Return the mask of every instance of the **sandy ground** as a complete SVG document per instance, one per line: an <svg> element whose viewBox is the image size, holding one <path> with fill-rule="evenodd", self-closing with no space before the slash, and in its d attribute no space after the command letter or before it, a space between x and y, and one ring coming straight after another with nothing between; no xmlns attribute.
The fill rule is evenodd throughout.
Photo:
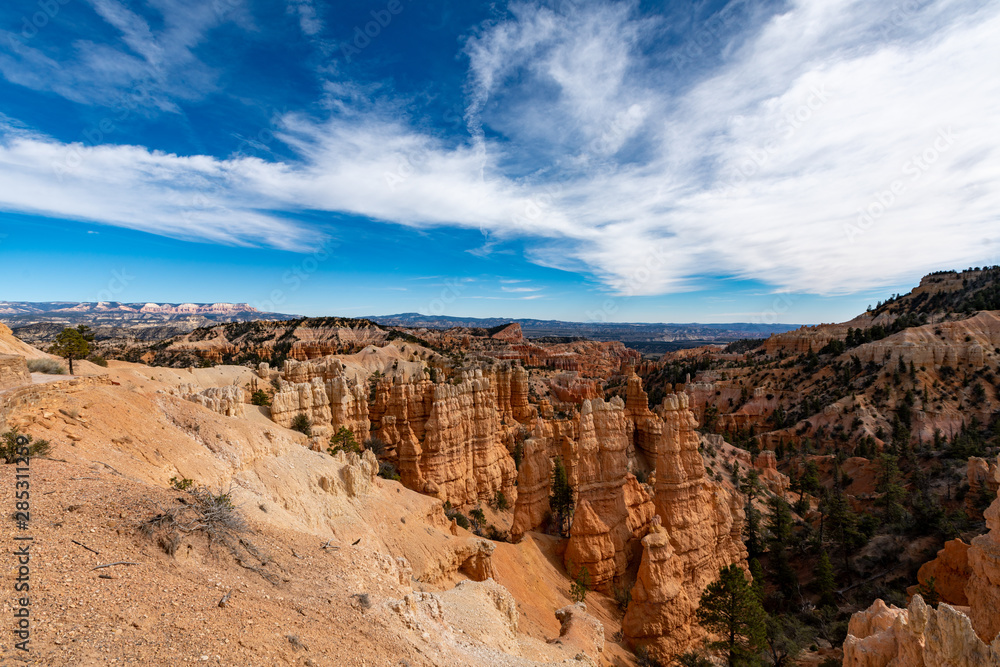
<svg viewBox="0 0 1000 667"><path fill-rule="evenodd" d="M454 555L475 538L465 531L452 537L437 501L380 478L358 498L343 493L343 461L306 449L304 436L271 423L264 408L247 407L246 418L227 418L169 394L170 388L190 382L206 387L248 382L253 375L247 368L167 369L113 361L105 372L114 384L61 389L69 383L55 385L42 399L11 414L9 424L55 445L48 459L35 459L30 467L31 517L25 532L13 521L15 465L0 465L0 551L13 553L16 536L31 536L31 660L40 665L175 665L187 662L230 665L581 665L578 648L559 643L555 610L568 604L569 583L561 566L558 539L530 535L519 545L498 543L493 559L497 579L513 594L519 615L516 637L500 607L478 588L453 587L464 578ZM197 533L171 555L139 528L145 520L191 499L170 487L171 477L187 478L213 489L229 491L251 529L245 536L264 556L264 564L249 559L241 565L230 552ZM613 602L592 592L588 607L604 624L608 644L594 664L629 666L628 653L611 641L619 626ZM16 664L24 656L10 643L12 618L7 612L0 641L0 665ZM0 568L3 589L9 591L18 574L16 559L6 556ZM398 557L407 558L413 572L399 570ZM136 564L94 569L120 560ZM47 376L39 380L56 383L68 376Z"/></svg>

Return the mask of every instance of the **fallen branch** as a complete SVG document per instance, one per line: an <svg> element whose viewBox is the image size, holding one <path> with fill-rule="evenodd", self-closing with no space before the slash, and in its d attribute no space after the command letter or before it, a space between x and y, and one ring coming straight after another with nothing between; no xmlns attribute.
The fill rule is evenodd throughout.
<svg viewBox="0 0 1000 667"><path fill-rule="evenodd" d="M92 477L71 477L70 480L100 480L100 478Z"/></svg>
<svg viewBox="0 0 1000 667"><path fill-rule="evenodd" d="M328 540L325 544L321 545L321 549L338 549L341 547L337 546L333 546L329 543L333 540Z"/></svg>
<svg viewBox="0 0 1000 667"><path fill-rule="evenodd" d="M120 565L137 565L140 563L133 562L120 561L116 562L100 565L91 569L94 570Z"/></svg>
<svg viewBox="0 0 1000 667"><path fill-rule="evenodd" d="M72 542L78 545L95 554L99 555L100 552L97 551L80 542L71 539L71 543Z"/></svg>
<svg viewBox="0 0 1000 667"><path fill-rule="evenodd" d="M96 463L103 465L112 471L116 474L120 476L125 477L123 474L112 466L102 461L96 461Z"/></svg>

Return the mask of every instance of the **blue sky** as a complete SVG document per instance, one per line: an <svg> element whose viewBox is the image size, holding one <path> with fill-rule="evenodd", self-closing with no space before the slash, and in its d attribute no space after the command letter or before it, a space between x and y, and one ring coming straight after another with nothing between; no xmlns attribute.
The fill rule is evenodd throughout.
<svg viewBox="0 0 1000 667"><path fill-rule="evenodd" d="M7 274L0 300L238 301L285 313L358 315L413 311L436 314L628 321L749 321L806 323L845 320L890 293L906 291L927 271L1000 263L1000 76L1000 4L960 0L732 2L506 2L253 0L35 0L0 7L0 256Z"/></svg>

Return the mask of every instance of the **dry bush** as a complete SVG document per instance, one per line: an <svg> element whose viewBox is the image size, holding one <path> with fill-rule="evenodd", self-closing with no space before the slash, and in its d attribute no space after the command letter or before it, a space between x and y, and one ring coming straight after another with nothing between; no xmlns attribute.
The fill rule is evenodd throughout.
<svg viewBox="0 0 1000 667"><path fill-rule="evenodd" d="M187 489L187 497L178 499L180 503L166 509L158 507L159 513L142 522L140 529L144 534L153 539L170 555L175 554L185 538L200 534L208 539L209 547L221 546L243 567L256 572L273 584L279 583L275 575L262 569L271 560L257 548L249 538L252 530L231 500L231 490L217 493L203 486Z"/></svg>
<svg viewBox="0 0 1000 667"><path fill-rule="evenodd" d="M59 362L53 359L31 359L27 360L27 365L30 372L44 374L66 374L66 368Z"/></svg>

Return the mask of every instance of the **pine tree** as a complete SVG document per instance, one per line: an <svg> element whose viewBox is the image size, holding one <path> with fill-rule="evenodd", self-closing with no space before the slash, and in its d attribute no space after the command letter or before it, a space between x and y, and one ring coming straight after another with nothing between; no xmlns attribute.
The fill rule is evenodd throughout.
<svg viewBox="0 0 1000 667"><path fill-rule="evenodd" d="M770 534L770 549L776 551L781 550L788 546L793 530L793 520L790 506L783 497L776 495L769 498L767 502L769 510L767 528Z"/></svg>
<svg viewBox="0 0 1000 667"><path fill-rule="evenodd" d="M853 551L863 546L868 541L858 528L858 518L841 490L837 488L830 496L826 503L826 513L825 520L831 539L835 541L839 548L843 559L843 566L850 580L850 557Z"/></svg>
<svg viewBox="0 0 1000 667"><path fill-rule="evenodd" d="M572 488L569 483L567 473L561 457L556 457L553 470L553 479L551 487L550 506L560 534L565 535L567 530L567 524L573 513L574 504Z"/></svg>
<svg viewBox="0 0 1000 667"><path fill-rule="evenodd" d="M753 558L760 555L763 551L761 536L761 512L755 508L753 503L762 489L758 471L751 469L740 483L740 491L746 495L745 511L746 519L744 526L745 540L748 552L748 557Z"/></svg>
<svg viewBox="0 0 1000 667"><path fill-rule="evenodd" d="M90 351L90 341L94 338L89 333L89 329L81 325L78 329L66 328L56 337L55 344L49 349L51 353L67 359L69 363L69 373L73 375L73 359L85 359Z"/></svg>
<svg viewBox="0 0 1000 667"><path fill-rule="evenodd" d="M882 508L884 522L896 524L902 521L908 516L903 503L906 495L905 489L901 483L901 475L897 463L897 457L890 454L882 454L878 458L879 472L875 489L882 495L876 500L876 504Z"/></svg>
<svg viewBox="0 0 1000 667"><path fill-rule="evenodd" d="M787 551L780 550L772 553L769 563L769 568L772 574L772 578L782 599L780 603L783 606L799 596L799 583L798 576L790 561Z"/></svg>
<svg viewBox="0 0 1000 667"><path fill-rule="evenodd" d="M741 568L735 564L720 569L719 579L708 586L702 594L697 614L699 624L720 639L710 643L710 647L723 653L729 667L735 667L752 664L766 642L766 615L758 598Z"/></svg>
<svg viewBox="0 0 1000 667"><path fill-rule="evenodd" d="M836 599L834 594L836 585L833 569L828 555L825 549L820 552L820 557L815 570L815 584L820 595L820 607L836 607Z"/></svg>
<svg viewBox="0 0 1000 667"><path fill-rule="evenodd" d="M806 465L802 477L798 479L797 486L799 493L799 498L796 504L796 512L803 516L809 508L808 502L805 498L805 494L815 494L819 488L818 473L816 462L810 461Z"/></svg>
<svg viewBox="0 0 1000 667"><path fill-rule="evenodd" d="M749 568L752 579L752 588L763 606L765 596L765 588L764 590L765 578L763 568L758 559L754 558L749 560Z"/></svg>
<svg viewBox="0 0 1000 667"><path fill-rule="evenodd" d="M329 455L334 455L340 451L361 453L361 449L355 438L353 431L343 426L331 437L329 444L328 451Z"/></svg>
<svg viewBox="0 0 1000 667"><path fill-rule="evenodd" d="M469 518L471 519L476 532L478 533L485 524L486 520L485 514L481 507L478 506L469 512Z"/></svg>
<svg viewBox="0 0 1000 667"><path fill-rule="evenodd" d="M792 614L777 614L768 616L766 620L766 639L770 662L775 667L787 667L801 652L803 647L813 641L816 632Z"/></svg>
<svg viewBox="0 0 1000 667"><path fill-rule="evenodd" d="M590 590L591 582L589 571L584 565L580 570L574 579L571 584L570 596L576 602L584 602L587 594Z"/></svg>
<svg viewBox="0 0 1000 667"><path fill-rule="evenodd" d="M792 536L793 528L793 522L790 505L780 496L773 496L768 499L769 515L767 525L769 533L769 550L771 557L769 562L772 579L785 601L793 599L798 593L799 585L798 577L790 562L786 549Z"/></svg>

